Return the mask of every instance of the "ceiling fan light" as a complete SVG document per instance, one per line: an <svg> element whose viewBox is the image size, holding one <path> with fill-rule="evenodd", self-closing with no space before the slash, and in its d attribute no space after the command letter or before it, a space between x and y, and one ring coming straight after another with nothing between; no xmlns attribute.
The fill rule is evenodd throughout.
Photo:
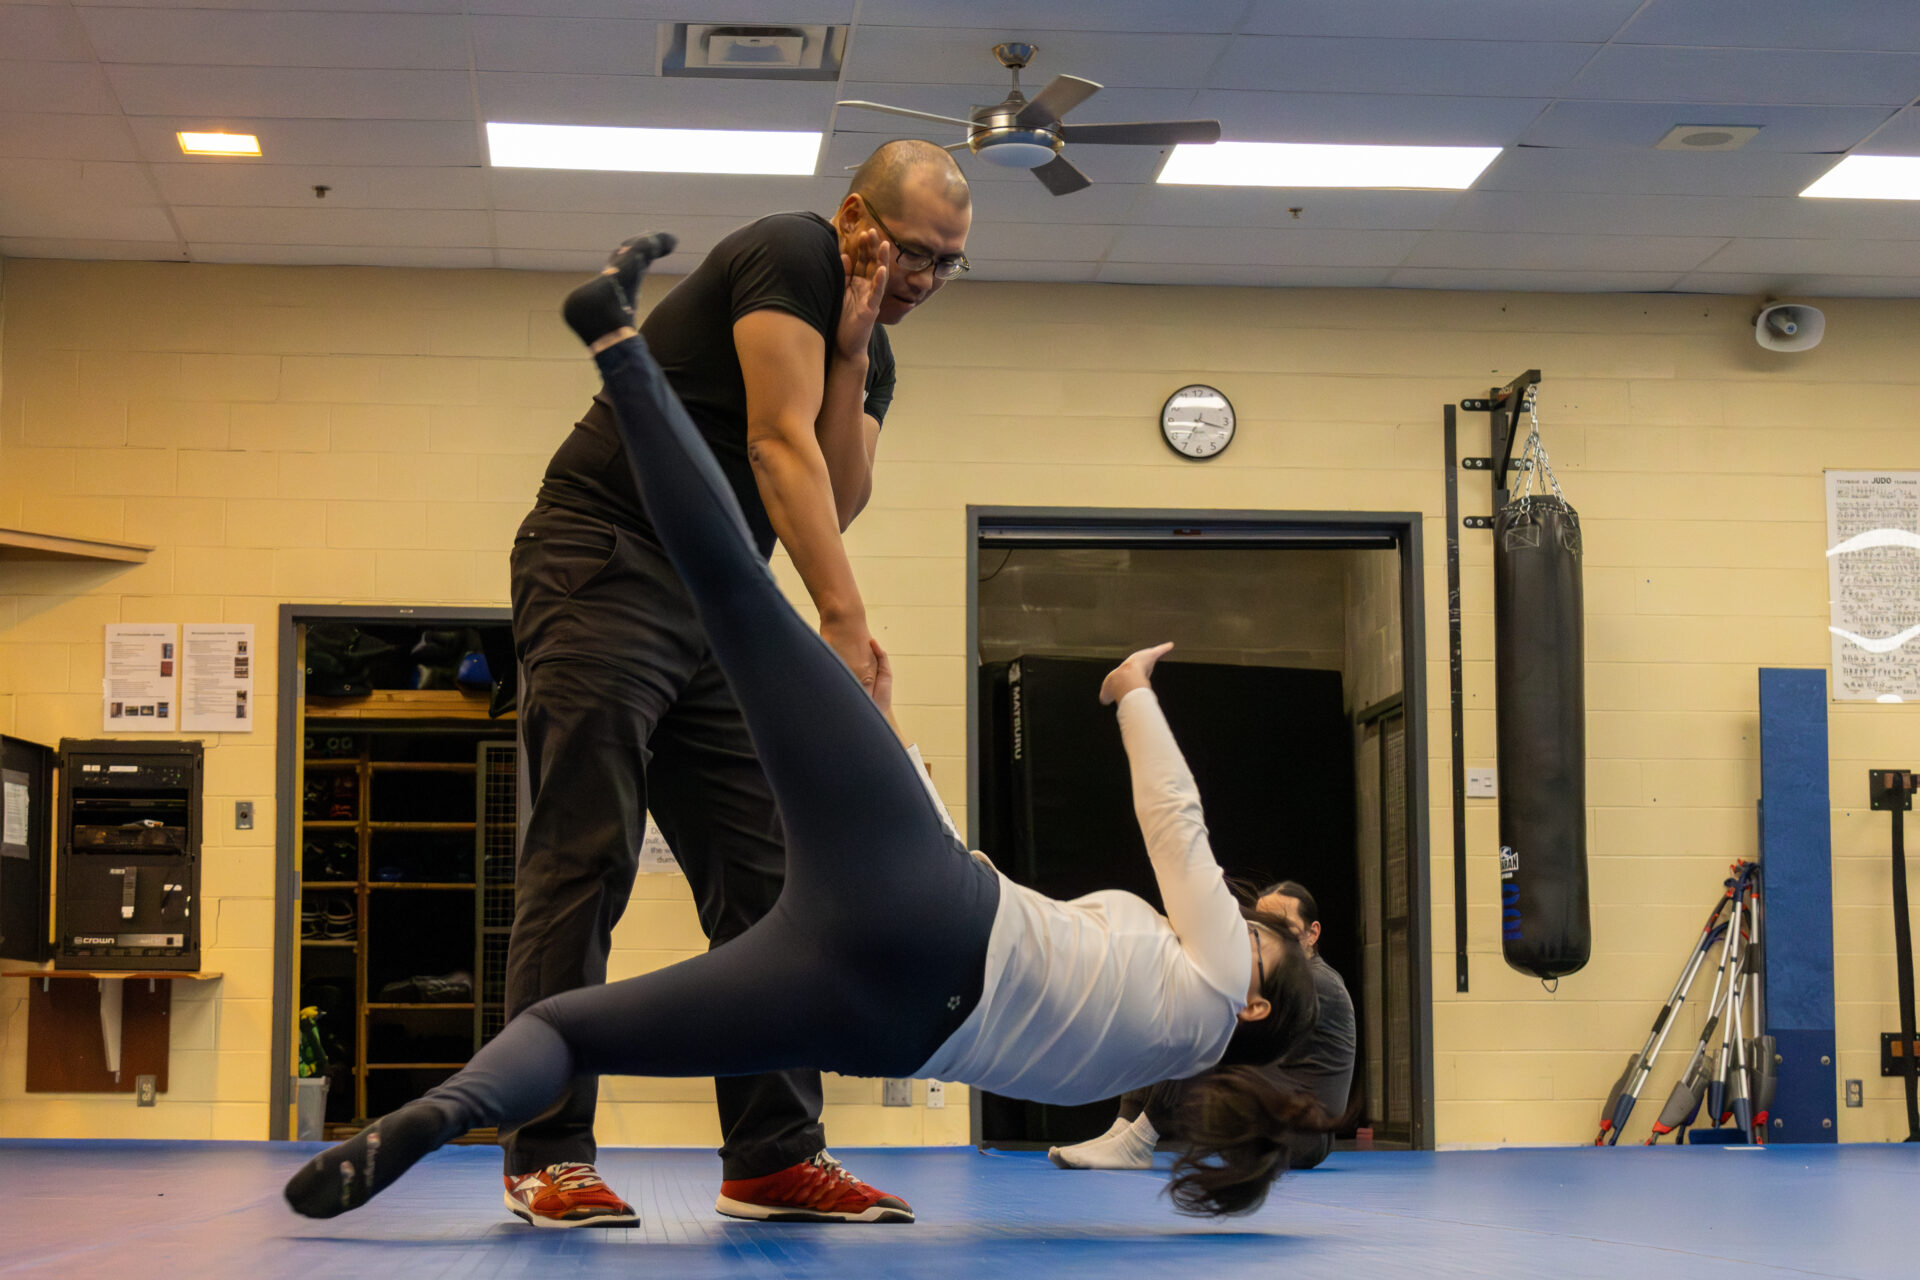
<svg viewBox="0 0 1920 1280"><path fill-rule="evenodd" d="M1000 167L1031 169L1051 161L1056 153L1054 148L1042 144L1020 141L1005 141L977 146L975 153L983 160Z"/></svg>
<svg viewBox="0 0 1920 1280"><path fill-rule="evenodd" d="M1206 145L1182 144L1174 148L1157 181L1163 184L1324 188L1417 189L1462 190L1469 188L1502 151L1497 147L1301 144L1225 141Z"/></svg>

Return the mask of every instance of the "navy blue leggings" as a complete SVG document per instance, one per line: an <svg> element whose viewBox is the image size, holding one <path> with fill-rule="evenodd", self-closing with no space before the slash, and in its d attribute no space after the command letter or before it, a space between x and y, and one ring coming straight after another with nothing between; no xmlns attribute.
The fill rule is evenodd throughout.
<svg viewBox="0 0 1920 1280"><path fill-rule="evenodd" d="M692 597L717 660L728 678L781 811L787 842L786 888L770 913L738 937L705 954L643 976L560 994L529 1007L429 1098L458 1111L458 1128L496 1125L507 1131L543 1112L576 1073L724 1077L808 1066L866 1076L905 1075L920 1067L969 1015L980 997L987 944L1000 893L997 878L946 832L909 759L869 696L834 652L789 605L753 544L742 512L714 458L641 340L634 337L595 356L618 414L622 442L661 542Z"/></svg>

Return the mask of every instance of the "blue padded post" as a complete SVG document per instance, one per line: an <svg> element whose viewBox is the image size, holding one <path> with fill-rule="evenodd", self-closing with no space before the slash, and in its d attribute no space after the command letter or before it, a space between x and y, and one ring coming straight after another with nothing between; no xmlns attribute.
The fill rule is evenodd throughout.
<svg viewBox="0 0 1920 1280"><path fill-rule="evenodd" d="M1764 968L1766 1017L1781 1060L1769 1139L1775 1143L1837 1142L1832 884L1826 674L1823 670L1763 669L1759 671L1761 774L1760 855L1764 912Z"/></svg>

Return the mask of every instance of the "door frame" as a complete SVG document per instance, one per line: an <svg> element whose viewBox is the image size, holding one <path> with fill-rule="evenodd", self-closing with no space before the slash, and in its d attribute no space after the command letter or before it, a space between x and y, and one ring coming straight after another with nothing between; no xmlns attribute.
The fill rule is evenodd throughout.
<svg viewBox="0 0 1920 1280"><path fill-rule="evenodd" d="M1286 511L986 506L968 505L966 532L966 660L977 664L980 550L1055 547L1365 549L1396 550L1399 558L1402 641L1402 695L1406 719L1405 758L1410 920L1410 1046L1413 1084L1411 1148L1434 1148L1432 1027L1433 983L1431 944L1423 532L1424 514L1405 511ZM971 847L980 847L980 738L978 680L966 681L968 838ZM971 1107L972 1140L981 1142L981 1112Z"/></svg>

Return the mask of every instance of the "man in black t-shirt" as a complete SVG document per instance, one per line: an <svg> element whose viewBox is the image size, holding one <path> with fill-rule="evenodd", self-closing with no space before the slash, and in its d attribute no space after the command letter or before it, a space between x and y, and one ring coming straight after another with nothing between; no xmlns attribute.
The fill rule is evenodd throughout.
<svg viewBox="0 0 1920 1280"><path fill-rule="evenodd" d="M686 875L711 946L738 935L773 906L785 877L781 822L740 713L638 495L605 398L597 397L548 466L535 507L515 535L511 582L524 774L532 791L520 857L507 978L508 1016L549 995L604 981L612 930L630 896L649 810ZM871 689L877 652L840 534L867 504L879 430L893 396L895 365L885 331L964 269L971 197L953 158L929 142L889 142L862 165L831 221L810 213L775 213L730 233L647 316L639 329L727 475L763 555L782 543L819 612L822 635ZM826 1154L818 1072L792 1071L714 1081L724 1137L720 1213L754 1220L911 1221L908 1205L855 1179ZM536 1226L633 1226L638 1217L593 1169L596 1078L582 1075L550 1112L506 1137L506 1207Z"/></svg>

